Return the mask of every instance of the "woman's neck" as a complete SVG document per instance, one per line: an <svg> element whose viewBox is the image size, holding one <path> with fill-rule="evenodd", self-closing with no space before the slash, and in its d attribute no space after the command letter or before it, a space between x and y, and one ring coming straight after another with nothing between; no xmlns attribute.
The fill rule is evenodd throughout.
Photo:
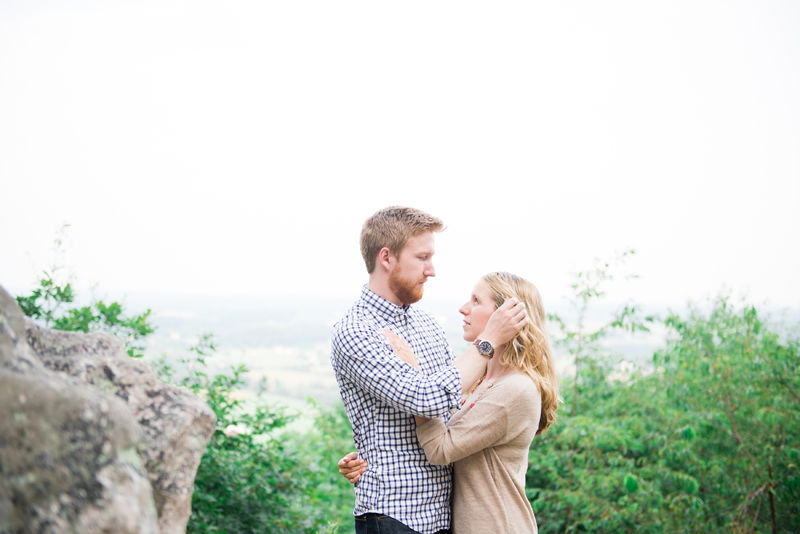
<svg viewBox="0 0 800 534"><path fill-rule="evenodd" d="M495 352L494 357L490 359L487 365L487 371L486 380L490 380L490 381L498 376L503 372L504 368L500 361L500 356L505 348L503 344L500 346L495 348Z"/></svg>

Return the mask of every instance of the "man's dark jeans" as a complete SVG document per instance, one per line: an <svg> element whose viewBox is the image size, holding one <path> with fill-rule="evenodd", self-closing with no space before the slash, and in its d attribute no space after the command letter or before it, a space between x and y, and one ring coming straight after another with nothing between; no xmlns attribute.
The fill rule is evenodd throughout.
<svg viewBox="0 0 800 534"><path fill-rule="evenodd" d="M355 534L417 534L418 533L391 517L381 514L375 514L370 513L355 517ZM440 530L437 534L450 534L450 530Z"/></svg>

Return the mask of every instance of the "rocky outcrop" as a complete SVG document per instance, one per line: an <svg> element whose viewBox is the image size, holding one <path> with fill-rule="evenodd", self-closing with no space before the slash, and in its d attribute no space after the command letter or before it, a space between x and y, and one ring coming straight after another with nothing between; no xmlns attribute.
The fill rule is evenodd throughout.
<svg viewBox="0 0 800 534"><path fill-rule="evenodd" d="M191 490L201 455L214 429L215 417L210 408L200 399L185 390L162 383L147 365L128 356L121 341L112 335L100 333L86 335L45 329L25 319L13 299L0 287L0 473L0 533L150 533L173 534L184 532L191 510Z"/></svg>

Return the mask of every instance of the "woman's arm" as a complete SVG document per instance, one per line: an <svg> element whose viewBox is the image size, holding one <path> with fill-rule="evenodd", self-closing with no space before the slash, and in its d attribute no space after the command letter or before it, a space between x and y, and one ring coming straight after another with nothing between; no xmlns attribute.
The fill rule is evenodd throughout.
<svg viewBox="0 0 800 534"><path fill-rule="evenodd" d="M523 425L529 425L530 415L540 413L540 398L535 390L528 387L519 387L520 382L516 380L497 385L488 392L464 414L446 427L441 419L435 419L426 424L417 426L417 435L430 463L436 465L445 465L471 455L483 449L503 444L518 435Z"/></svg>
<svg viewBox="0 0 800 534"><path fill-rule="evenodd" d="M431 420L429 423L417 426L417 434L420 444L423 448L430 463L434 465L445 465L459 460L488 447L498 444L506 434L508 426L508 416L503 404L494 399L484 397L477 404L448 428L441 419Z"/></svg>
<svg viewBox="0 0 800 534"><path fill-rule="evenodd" d="M525 306L514 298L509 298L501 306L493 312L480 338L491 342L494 347L498 347L512 339L528 322ZM484 374L489 358L481 354L473 344L454 362L461 380L462 394L467 392L478 379ZM386 327L383 331L395 352L402 360L420 370L415 355L406 341Z"/></svg>

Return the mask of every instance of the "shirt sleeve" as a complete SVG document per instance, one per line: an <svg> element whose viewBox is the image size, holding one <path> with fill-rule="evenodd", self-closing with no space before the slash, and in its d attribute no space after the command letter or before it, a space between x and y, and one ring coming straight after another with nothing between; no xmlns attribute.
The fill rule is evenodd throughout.
<svg viewBox="0 0 800 534"><path fill-rule="evenodd" d="M448 365L433 374L423 376L412 366L401 361L382 334L368 325L358 322L353 322L344 325L335 332L332 342L332 354L337 372L356 385L382 401L404 412L430 418L439 417L457 405L460 399L461 387L460 373L454 365Z"/></svg>
<svg viewBox="0 0 800 534"><path fill-rule="evenodd" d="M534 409L535 400L525 393L525 389L498 388L487 393L466 413L448 426L440 419L435 419L417 427L417 434L420 444L423 448L430 463L434 465L445 465L467 457L484 449L504 444L519 435L518 422Z"/></svg>

